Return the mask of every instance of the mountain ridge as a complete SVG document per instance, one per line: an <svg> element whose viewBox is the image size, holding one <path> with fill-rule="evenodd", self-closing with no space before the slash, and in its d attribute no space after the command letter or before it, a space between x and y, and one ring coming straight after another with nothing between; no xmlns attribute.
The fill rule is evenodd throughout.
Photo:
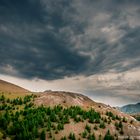
<svg viewBox="0 0 140 140"><path fill-rule="evenodd" d="M130 104L120 107L120 111L124 112L125 113L131 114L140 113L140 102L139 102L135 104Z"/></svg>
<svg viewBox="0 0 140 140"><path fill-rule="evenodd" d="M21 87L12 83L5 81L0 79L0 92L12 92L17 93L26 92L30 92L28 90Z"/></svg>

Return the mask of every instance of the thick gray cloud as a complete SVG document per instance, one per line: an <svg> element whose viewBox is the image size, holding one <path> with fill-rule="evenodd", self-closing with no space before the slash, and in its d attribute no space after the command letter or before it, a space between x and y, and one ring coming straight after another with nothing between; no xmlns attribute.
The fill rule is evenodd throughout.
<svg viewBox="0 0 140 140"><path fill-rule="evenodd" d="M140 67L140 47L139 43L140 37L140 2L137 0L126 0L122 1L114 0L106 0L108 1L98 0L93 1L91 0L72 0L68 1L62 0L26 0L22 1L14 0L1 0L0 5L0 73L4 74L13 75L18 77L48 79L49 80L60 79L77 75L90 75L113 71L118 72L126 71L135 68Z"/></svg>

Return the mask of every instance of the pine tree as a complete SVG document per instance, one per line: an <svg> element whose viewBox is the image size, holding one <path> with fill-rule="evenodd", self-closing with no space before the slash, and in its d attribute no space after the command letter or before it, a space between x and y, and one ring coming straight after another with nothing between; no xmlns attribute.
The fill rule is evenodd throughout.
<svg viewBox="0 0 140 140"><path fill-rule="evenodd" d="M85 130L82 134L82 138L86 138L87 136L87 131Z"/></svg>
<svg viewBox="0 0 140 140"><path fill-rule="evenodd" d="M88 140L95 140L95 135L93 134L88 136Z"/></svg>
<svg viewBox="0 0 140 140"><path fill-rule="evenodd" d="M104 129L106 127L104 122L100 122L100 126L99 127Z"/></svg>
<svg viewBox="0 0 140 140"><path fill-rule="evenodd" d="M46 134L45 130L42 130L41 135L40 133L40 138L41 140L45 140L46 138Z"/></svg>
<svg viewBox="0 0 140 140"><path fill-rule="evenodd" d="M111 135L109 130L108 130L104 138L104 140L114 140L114 137Z"/></svg>
<svg viewBox="0 0 140 140"><path fill-rule="evenodd" d="M37 127L34 126L32 130L32 134L36 137L34 138L38 138L38 131Z"/></svg>
<svg viewBox="0 0 140 140"><path fill-rule="evenodd" d="M119 123L119 128L123 128L123 125L121 120Z"/></svg>
<svg viewBox="0 0 140 140"><path fill-rule="evenodd" d="M62 140L67 140L66 137L67 136L65 136L60 139Z"/></svg>
<svg viewBox="0 0 140 140"><path fill-rule="evenodd" d="M86 124L85 128L90 134L91 128L88 124Z"/></svg>
<svg viewBox="0 0 140 140"><path fill-rule="evenodd" d="M72 140L76 140L75 135L74 133L70 133L69 135L69 139Z"/></svg>

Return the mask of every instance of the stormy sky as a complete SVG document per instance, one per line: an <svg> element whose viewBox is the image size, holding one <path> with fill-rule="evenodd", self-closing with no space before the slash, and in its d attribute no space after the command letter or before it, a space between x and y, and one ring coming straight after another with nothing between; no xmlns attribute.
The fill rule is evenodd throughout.
<svg viewBox="0 0 140 140"><path fill-rule="evenodd" d="M0 0L0 79L6 80L14 83L33 91L41 91L50 89L55 90L62 90L82 93L88 96L94 100L112 105L121 105L129 103L134 103L140 101L140 0L67 0L26 0L22 1L16 0Z"/></svg>

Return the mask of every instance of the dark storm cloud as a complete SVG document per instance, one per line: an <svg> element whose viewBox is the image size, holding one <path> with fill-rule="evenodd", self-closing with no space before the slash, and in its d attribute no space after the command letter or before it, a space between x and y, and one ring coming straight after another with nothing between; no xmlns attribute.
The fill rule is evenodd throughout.
<svg viewBox="0 0 140 140"><path fill-rule="evenodd" d="M124 1L116 1L110 0L106 1L76 0L67 1L63 0L27 0L23 1L13 0L1 0L0 5L0 72L4 74L14 75L19 77L34 78L38 78L52 80L81 74L82 75L87 75L107 72L111 70L120 71L126 71L140 66L139 58L140 50L139 42L140 38L140 33L139 16L140 10L138 1L133 1L128 0Z"/></svg>

